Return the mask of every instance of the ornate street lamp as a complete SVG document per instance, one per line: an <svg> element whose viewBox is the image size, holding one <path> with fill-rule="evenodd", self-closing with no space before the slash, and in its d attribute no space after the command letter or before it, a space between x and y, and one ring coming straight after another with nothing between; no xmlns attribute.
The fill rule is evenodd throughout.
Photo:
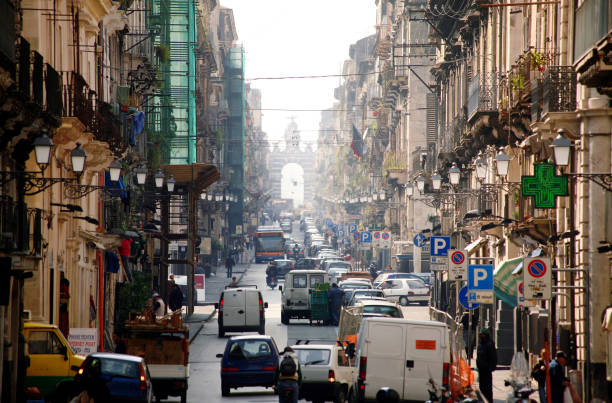
<svg viewBox="0 0 612 403"><path fill-rule="evenodd" d="M110 179L112 182L116 182L119 180L121 172L122 167L120 163L116 160L109 165L109 171Z"/></svg>
<svg viewBox="0 0 612 403"><path fill-rule="evenodd" d="M161 189L163 186L164 177L165 177L161 169L158 169L158 170L154 177L155 184L156 188Z"/></svg>
<svg viewBox="0 0 612 403"><path fill-rule="evenodd" d="M42 135L34 140L34 145L37 164L38 164L41 171L45 170L49 163L50 157L50 152L53 145L52 141L46 134L46 130L44 130Z"/></svg>
<svg viewBox="0 0 612 403"><path fill-rule="evenodd" d="M558 130L558 135L553 141L551 147L553 147L554 152L555 164L558 166L565 166L569 165L569 161L570 149L572 145L571 141L564 136L564 132L563 128Z"/></svg>
<svg viewBox="0 0 612 403"><path fill-rule="evenodd" d="M452 186L453 185L458 185L460 181L460 176L461 172L456 163L453 163L451 167L448 172L449 172L449 180Z"/></svg>
<svg viewBox="0 0 612 403"><path fill-rule="evenodd" d="M497 173L498 176L506 177L508 173L509 167L509 163L511 159L510 157L501 150L500 151L495 157Z"/></svg>
<svg viewBox="0 0 612 403"><path fill-rule="evenodd" d="M480 155L475 162L475 166L476 174L477 179L481 181L485 179L486 178L487 170L487 161Z"/></svg>
<svg viewBox="0 0 612 403"><path fill-rule="evenodd" d="M407 196L412 196L414 191L412 183L408 183L407 185L406 183L406 192Z"/></svg>
<svg viewBox="0 0 612 403"><path fill-rule="evenodd" d="M442 177L439 175L437 171L431 176L433 188L435 190L440 190L441 186Z"/></svg>
<svg viewBox="0 0 612 403"><path fill-rule="evenodd" d="M374 200L373 199L371 195L370 194L367 198L367 202L370 203Z"/></svg>
<svg viewBox="0 0 612 403"><path fill-rule="evenodd" d="M175 185L175 180L173 177L173 175L171 175L168 179L166 184L167 186L167 190L170 194L171 193L174 191Z"/></svg>
<svg viewBox="0 0 612 403"><path fill-rule="evenodd" d="M81 143L77 142L76 144L76 148L71 152L70 157L71 155L72 168L73 172L79 177L83 172L85 167L85 163L87 156L85 150L81 147Z"/></svg>
<svg viewBox="0 0 612 403"><path fill-rule="evenodd" d="M147 170L143 167L142 167L135 169L136 177L136 181L138 185L144 185L146 181Z"/></svg>
<svg viewBox="0 0 612 403"><path fill-rule="evenodd" d="M416 179L417 188L421 194L422 192L423 194L425 183L425 178L421 175L419 175Z"/></svg>
<svg viewBox="0 0 612 403"><path fill-rule="evenodd" d="M382 189L379 194L379 197L380 201L384 201L386 197L386 195L384 191Z"/></svg>

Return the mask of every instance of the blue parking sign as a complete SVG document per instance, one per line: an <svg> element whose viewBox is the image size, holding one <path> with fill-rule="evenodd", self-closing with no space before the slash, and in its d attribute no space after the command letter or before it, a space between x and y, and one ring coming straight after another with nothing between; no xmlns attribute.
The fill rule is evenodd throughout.
<svg viewBox="0 0 612 403"><path fill-rule="evenodd" d="M345 234L344 230L339 230L338 232L338 236L339 238L343 238L345 235Z"/></svg>
<svg viewBox="0 0 612 403"><path fill-rule="evenodd" d="M468 265L468 289L471 290L492 291L494 283L493 269L493 265Z"/></svg>
<svg viewBox="0 0 612 403"><path fill-rule="evenodd" d="M450 241L450 237L446 236L432 236L430 240L430 256L435 257L447 257L451 242Z"/></svg>
<svg viewBox="0 0 612 403"><path fill-rule="evenodd" d="M371 232L367 231L363 231L362 233L361 231L361 243L371 243L372 241L372 239Z"/></svg>
<svg viewBox="0 0 612 403"><path fill-rule="evenodd" d="M348 233L351 234L357 231L357 224L348 224Z"/></svg>

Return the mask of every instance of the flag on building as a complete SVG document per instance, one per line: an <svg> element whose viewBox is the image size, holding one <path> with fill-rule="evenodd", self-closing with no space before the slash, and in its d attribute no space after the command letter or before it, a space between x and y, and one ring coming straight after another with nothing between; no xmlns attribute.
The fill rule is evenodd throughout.
<svg viewBox="0 0 612 403"><path fill-rule="evenodd" d="M364 153L364 146L363 139L360 132L358 131L354 125L352 127L352 140L350 146L356 157L359 158L363 157Z"/></svg>

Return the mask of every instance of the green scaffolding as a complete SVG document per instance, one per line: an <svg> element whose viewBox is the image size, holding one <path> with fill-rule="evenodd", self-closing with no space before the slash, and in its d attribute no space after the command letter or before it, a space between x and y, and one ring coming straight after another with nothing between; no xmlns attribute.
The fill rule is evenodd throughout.
<svg viewBox="0 0 612 403"><path fill-rule="evenodd" d="M195 87L196 74L195 69L197 36L196 27L196 3L192 0L150 0L150 12L147 17L147 27L153 34L155 49L155 61L158 71L158 92L147 103L147 128L150 140L153 146L150 158L164 164L187 164L196 162L196 120Z"/></svg>

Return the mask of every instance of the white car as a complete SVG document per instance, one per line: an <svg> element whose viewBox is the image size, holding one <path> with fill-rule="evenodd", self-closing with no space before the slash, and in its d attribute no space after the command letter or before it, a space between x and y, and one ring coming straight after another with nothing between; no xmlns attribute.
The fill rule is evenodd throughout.
<svg viewBox="0 0 612 403"><path fill-rule="evenodd" d="M400 307L395 303L385 300L383 301L375 299L362 299L357 302L355 306L362 307L362 311L364 316L380 316L396 318L403 318L403 314Z"/></svg>
<svg viewBox="0 0 612 403"><path fill-rule="evenodd" d="M405 306L411 303L418 303L422 305L427 305L430 299L430 288L421 281L416 279L403 279L390 279L383 282L376 288L382 289L386 298L398 302L402 305Z"/></svg>
<svg viewBox="0 0 612 403"><path fill-rule="evenodd" d="M298 344L292 346L299 360L302 374L301 395L304 400L316 402L331 401L339 403L345 402L349 387L355 375L355 369L346 353L344 348L338 345L312 344Z"/></svg>
<svg viewBox="0 0 612 403"><path fill-rule="evenodd" d="M349 280L340 281L338 284L339 287L344 290L351 289L371 289L373 288L370 282L366 280L348 279Z"/></svg>
<svg viewBox="0 0 612 403"><path fill-rule="evenodd" d="M226 288L222 293L219 302L214 305L218 310L218 336L223 337L226 332L237 332L256 331L260 334L265 334L265 320L264 309L268 308L268 303L263 301L262 293L255 288L242 288Z"/></svg>
<svg viewBox="0 0 612 403"><path fill-rule="evenodd" d="M353 270L352 269L352 265L348 262L343 260L344 259L341 259L337 260L332 260L327 263L327 269L338 268L346 269L349 271Z"/></svg>

